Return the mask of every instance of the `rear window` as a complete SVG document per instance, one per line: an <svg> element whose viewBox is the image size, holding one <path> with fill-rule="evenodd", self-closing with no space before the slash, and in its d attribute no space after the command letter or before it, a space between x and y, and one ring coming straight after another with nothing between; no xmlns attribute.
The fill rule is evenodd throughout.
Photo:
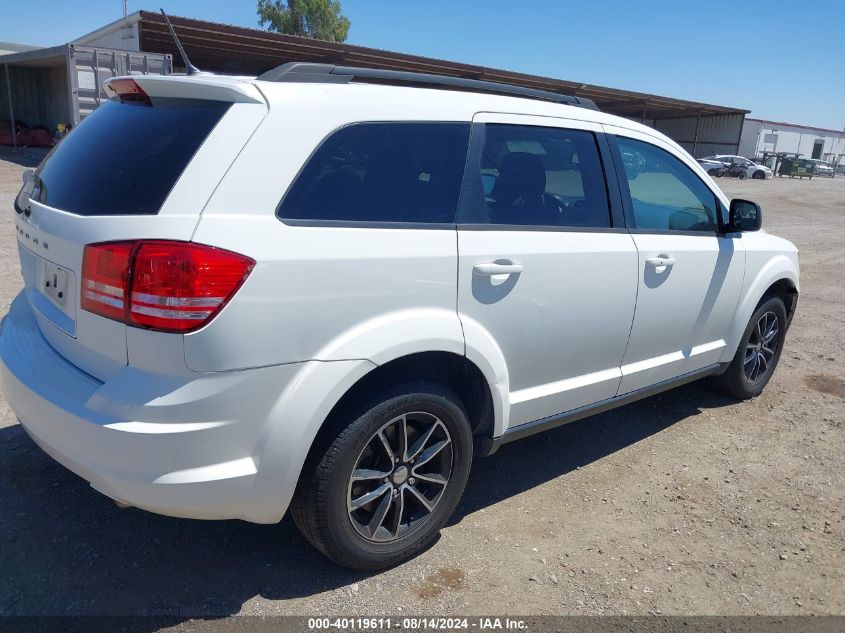
<svg viewBox="0 0 845 633"><path fill-rule="evenodd" d="M454 223L468 146L469 124L457 123L360 123L340 129L325 140L304 167L281 204L278 215L285 220L411 223Z"/></svg>
<svg viewBox="0 0 845 633"><path fill-rule="evenodd" d="M52 150L38 170L39 201L49 206L80 215L152 215L158 212L171 189L206 137L228 109L230 103L192 100L156 99L153 106L109 101L100 106Z"/></svg>

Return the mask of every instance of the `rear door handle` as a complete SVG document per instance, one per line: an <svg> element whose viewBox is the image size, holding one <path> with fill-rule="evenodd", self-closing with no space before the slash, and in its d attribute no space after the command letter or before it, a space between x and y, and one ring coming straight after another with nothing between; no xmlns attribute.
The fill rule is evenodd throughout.
<svg viewBox="0 0 845 633"><path fill-rule="evenodd" d="M671 257L665 256L659 256L657 257L652 257L645 259L645 263L647 267L655 268L659 268L668 266L672 266L676 264L676 259Z"/></svg>
<svg viewBox="0 0 845 633"><path fill-rule="evenodd" d="M473 274L477 276L489 276L505 274L520 274L523 270L523 265L513 263L509 264L491 263L478 263L473 266Z"/></svg>

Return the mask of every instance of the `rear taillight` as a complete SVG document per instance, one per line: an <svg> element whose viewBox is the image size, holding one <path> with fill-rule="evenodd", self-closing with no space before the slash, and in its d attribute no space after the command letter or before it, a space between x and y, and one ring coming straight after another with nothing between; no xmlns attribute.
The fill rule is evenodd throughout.
<svg viewBox="0 0 845 633"><path fill-rule="evenodd" d="M185 331L201 326L220 310L240 286L254 265L254 261L241 255L216 248L183 242L150 241L140 243L135 255L132 270L130 305L130 322L147 328Z"/></svg>
<svg viewBox="0 0 845 633"><path fill-rule="evenodd" d="M81 308L113 319L124 320L126 309L125 301L128 282L129 261L134 245L130 242L114 242L102 244L86 246L83 254L81 304Z"/></svg>
<svg viewBox="0 0 845 633"><path fill-rule="evenodd" d="M156 240L141 240L87 245L83 254L81 308L137 327L170 332L189 332L205 325L225 306L247 277L255 264L254 260L239 254L213 247L187 242Z"/></svg>

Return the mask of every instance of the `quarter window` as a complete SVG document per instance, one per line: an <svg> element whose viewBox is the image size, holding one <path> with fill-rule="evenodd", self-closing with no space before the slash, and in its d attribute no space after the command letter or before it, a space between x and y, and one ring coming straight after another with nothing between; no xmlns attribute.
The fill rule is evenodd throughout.
<svg viewBox="0 0 845 633"><path fill-rule="evenodd" d="M362 123L340 129L323 142L302 170L280 206L279 215L282 219L368 222L431 223L454 223L466 156L470 124L452 123Z"/></svg>
<svg viewBox="0 0 845 633"><path fill-rule="evenodd" d="M623 137L616 138L627 178L636 229L715 232L717 228L716 216L717 200L714 193L685 165L670 153L651 144Z"/></svg>
<svg viewBox="0 0 845 633"><path fill-rule="evenodd" d="M460 219L465 222L507 225L594 227L606 228L611 225L605 180L594 135L586 131L544 127L497 124L486 124L480 167L483 201L474 201L481 208L467 213L478 217Z"/></svg>

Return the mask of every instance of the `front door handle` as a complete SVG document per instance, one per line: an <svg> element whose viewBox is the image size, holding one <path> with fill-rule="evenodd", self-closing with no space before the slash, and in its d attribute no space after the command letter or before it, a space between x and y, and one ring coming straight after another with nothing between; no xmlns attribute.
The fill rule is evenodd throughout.
<svg viewBox="0 0 845 633"><path fill-rule="evenodd" d="M523 265L513 263L507 264L503 264L492 262L488 263L478 263L473 266L473 274L477 276L486 276L520 274L523 270Z"/></svg>
<svg viewBox="0 0 845 633"><path fill-rule="evenodd" d="M645 263L647 267L656 268L662 268L668 266L672 266L676 264L676 259L666 256L660 256L656 257L645 258Z"/></svg>

